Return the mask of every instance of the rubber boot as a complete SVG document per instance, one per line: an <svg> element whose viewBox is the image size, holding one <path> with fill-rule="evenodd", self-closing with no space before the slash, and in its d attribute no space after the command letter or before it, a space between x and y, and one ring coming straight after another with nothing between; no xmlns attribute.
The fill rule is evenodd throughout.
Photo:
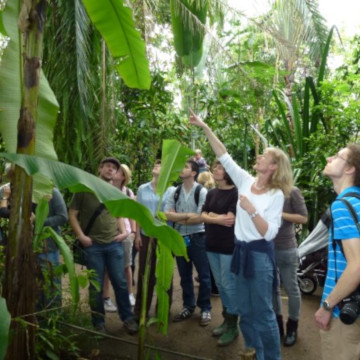
<svg viewBox="0 0 360 360"><path fill-rule="evenodd" d="M224 308L222 312L222 313L224 320L222 324L214 329L213 328L212 334L213 336L218 337L222 335L226 330L228 325L228 318L227 320L228 314L226 313L226 309Z"/></svg>
<svg viewBox="0 0 360 360"><path fill-rule="evenodd" d="M284 328L283 319L282 315L276 315L276 318L279 330L280 338L282 339L284 336Z"/></svg>
<svg viewBox="0 0 360 360"><path fill-rule="evenodd" d="M217 343L218 346L226 346L230 344L239 336L238 317L237 315L233 315L227 314L228 325L225 332L223 333Z"/></svg>
<svg viewBox="0 0 360 360"><path fill-rule="evenodd" d="M284 342L284 346L289 347L294 345L297 339L297 332L298 324L298 320L294 320L290 318L289 318L286 325L286 336Z"/></svg>

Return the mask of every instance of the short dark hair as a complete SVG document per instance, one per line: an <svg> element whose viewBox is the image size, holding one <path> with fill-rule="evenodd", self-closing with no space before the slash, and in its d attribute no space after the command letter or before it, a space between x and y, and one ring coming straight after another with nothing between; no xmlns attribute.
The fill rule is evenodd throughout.
<svg viewBox="0 0 360 360"><path fill-rule="evenodd" d="M349 150L348 154L347 159L348 164L355 167L354 185L360 187L360 144L357 144L351 143L347 145L347 149Z"/></svg>
<svg viewBox="0 0 360 360"><path fill-rule="evenodd" d="M191 159L190 159L185 162L191 166L191 170L195 172L196 172L195 179L196 179L199 173L199 166L196 161L195 161Z"/></svg>
<svg viewBox="0 0 360 360"><path fill-rule="evenodd" d="M106 163L113 163L117 168L118 171L121 165L120 161L114 157L106 157L101 160L100 165L102 165Z"/></svg>
<svg viewBox="0 0 360 360"><path fill-rule="evenodd" d="M226 181L227 185L234 185L234 183L230 176L229 175L225 170L224 168L224 180ZM222 165L220 161L219 160L215 160L213 164L213 168L217 165Z"/></svg>

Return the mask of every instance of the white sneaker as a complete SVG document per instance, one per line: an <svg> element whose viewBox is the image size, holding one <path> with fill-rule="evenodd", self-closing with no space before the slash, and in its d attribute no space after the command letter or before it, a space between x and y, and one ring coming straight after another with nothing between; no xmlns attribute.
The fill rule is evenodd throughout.
<svg viewBox="0 0 360 360"><path fill-rule="evenodd" d="M130 295L129 293L129 298L131 306L135 306L135 298L133 293L131 293Z"/></svg>
<svg viewBox="0 0 360 360"><path fill-rule="evenodd" d="M106 299L104 299L104 308L106 312L115 312L117 311L117 307L113 304L110 298Z"/></svg>

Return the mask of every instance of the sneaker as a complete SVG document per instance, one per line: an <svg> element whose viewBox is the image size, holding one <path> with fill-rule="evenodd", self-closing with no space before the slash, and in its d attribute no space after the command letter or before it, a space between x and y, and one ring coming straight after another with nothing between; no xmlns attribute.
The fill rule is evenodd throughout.
<svg viewBox="0 0 360 360"><path fill-rule="evenodd" d="M127 331L130 335L137 333L139 330L138 323L134 320L136 319L132 318L128 320L125 320L124 322L124 326Z"/></svg>
<svg viewBox="0 0 360 360"><path fill-rule="evenodd" d="M205 326L209 325L209 324L211 320L211 313L208 311L203 311L202 313L201 311L200 323L199 321L200 326Z"/></svg>
<svg viewBox="0 0 360 360"><path fill-rule="evenodd" d="M180 313L177 314L173 319L174 322L179 322L187 319L191 317L192 316L192 312L187 308L183 308Z"/></svg>
<svg viewBox="0 0 360 360"><path fill-rule="evenodd" d="M132 293L130 294L129 295L129 299L131 306L135 306L135 298L133 293Z"/></svg>
<svg viewBox="0 0 360 360"><path fill-rule="evenodd" d="M106 298L108 299L104 299L104 308L106 312L115 312L117 311L117 307L113 304L110 298Z"/></svg>

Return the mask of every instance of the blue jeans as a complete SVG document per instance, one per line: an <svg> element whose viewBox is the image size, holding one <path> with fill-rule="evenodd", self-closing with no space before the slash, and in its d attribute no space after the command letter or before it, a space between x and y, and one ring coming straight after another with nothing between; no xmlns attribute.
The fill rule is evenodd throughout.
<svg viewBox="0 0 360 360"><path fill-rule="evenodd" d="M245 278L241 272L235 276L238 312L240 316L240 327L246 343L247 347L255 348L256 354L258 360L277 360L281 359L280 344L280 339L278 327L275 314L273 310L273 263L266 253L252 251L250 255L253 257L254 265L254 276L250 278Z"/></svg>
<svg viewBox="0 0 360 360"><path fill-rule="evenodd" d="M209 265L205 247L205 233L197 233L190 236L190 243L187 250L190 261L188 263L184 257L176 257L177 265L181 280L181 285L183 292L183 306L187 308L192 312L195 310L196 305L203 311L211 311L211 304L210 300L211 286ZM198 297L195 305L195 299L193 277L193 263L197 271L200 284L199 287Z"/></svg>
<svg viewBox="0 0 360 360"><path fill-rule="evenodd" d="M301 303L301 296L297 279L298 255L297 248L294 248L286 250L275 250L275 257L278 270L278 274L280 278L288 297L288 316L293 320L297 320L299 319ZM278 315L282 315L282 305L280 293L280 281L278 281L278 287L275 292L274 307L275 313Z"/></svg>
<svg viewBox="0 0 360 360"><path fill-rule="evenodd" d="M117 242L113 242L109 244L92 243L93 245L85 248L85 255L86 265L89 270L95 270L96 274L95 279L100 285L100 291L99 293L91 283L89 289L89 300L92 313L92 322L95 327L104 323L104 316L105 314L103 300L103 285L105 268L107 271L114 291L119 314L122 321L125 321L133 318L133 314L131 308L124 269L124 251L121 243Z"/></svg>
<svg viewBox="0 0 360 360"><path fill-rule="evenodd" d="M230 267L232 255L213 252L208 251L207 254L211 270L213 274L217 288L218 288L222 303L223 307L225 308L227 313L232 314L237 314L235 301L236 297L235 275L230 272Z"/></svg>
<svg viewBox="0 0 360 360"><path fill-rule="evenodd" d="M39 297L37 305L37 309L40 310L45 308L49 308L60 307L62 302L61 276L54 274L54 269L60 265L59 256L59 250L55 251L51 251L44 253L38 253L37 257L42 271L47 271L50 280L50 284L49 288L45 290L41 288L39 293Z"/></svg>

